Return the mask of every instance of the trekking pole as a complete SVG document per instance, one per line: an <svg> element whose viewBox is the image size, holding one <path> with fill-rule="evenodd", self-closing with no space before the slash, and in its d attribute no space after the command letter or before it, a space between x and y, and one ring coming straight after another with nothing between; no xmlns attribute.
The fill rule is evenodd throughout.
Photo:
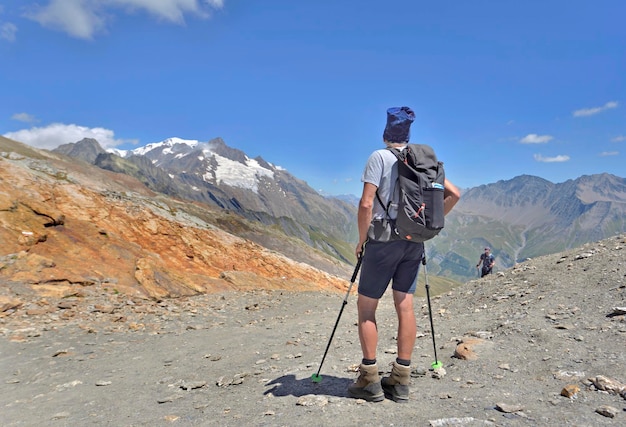
<svg viewBox="0 0 626 427"><path fill-rule="evenodd" d="M426 264L426 256L424 251L424 255L422 259L422 263L424 268L425 286L428 304L429 316L430 321L434 352L435 360L431 365L431 369L437 369L442 367L442 362L438 361L437 354L435 339L435 333L432 315L429 286L428 282L428 278Z"/></svg>
<svg viewBox="0 0 626 427"><path fill-rule="evenodd" d="M312 375L312 381L318 383L316 382L321 382L322 378L320 374L321 369L330 346L336 330L340 319L344 309L347 304L348 297L351 291L353 285L356 279L357 274L360 268L362 259L362 255L359 255L357 263L355 269L353 273L349 287L344 299L333 329L324 353L322 360L318 369L317 373Z"/></svg>

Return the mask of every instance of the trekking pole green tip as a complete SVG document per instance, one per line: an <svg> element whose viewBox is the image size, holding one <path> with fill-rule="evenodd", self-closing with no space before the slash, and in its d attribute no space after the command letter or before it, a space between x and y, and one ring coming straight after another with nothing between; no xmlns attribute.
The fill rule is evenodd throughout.
<svg viewBox="0 0 626 427"><path fill-rule="evenodd" d="M313 382L318 383L322 381L322 379L321 375L317 374L313 374L311 378Z"/></svg>
<svg viewBox="0 0 626 427"><path fill-rule="evenodd" d="M431 366L433 370L441 368L443 366L441 361L436 361L432 363Z"/></svg>

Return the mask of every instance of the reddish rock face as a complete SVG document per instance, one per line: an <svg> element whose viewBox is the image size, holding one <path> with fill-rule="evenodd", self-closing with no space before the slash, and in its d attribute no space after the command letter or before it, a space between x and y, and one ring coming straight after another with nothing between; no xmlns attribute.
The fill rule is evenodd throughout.
<svg viewBox="0 0 626 427"><path fill-rule="evenodd" d="M0 158L0 291L4 283L24 283L43 296L69 296L93 287L156 299L228 290L272 289L345 291L346 281L268 250L252 242L232 235L209 224L185 209L188 204L155 194L133 178L99 169L79 162L71 163L46 153L49 158L37 159L5 152ZM209 208L195 204L193 209L206 215Z"/></svg>

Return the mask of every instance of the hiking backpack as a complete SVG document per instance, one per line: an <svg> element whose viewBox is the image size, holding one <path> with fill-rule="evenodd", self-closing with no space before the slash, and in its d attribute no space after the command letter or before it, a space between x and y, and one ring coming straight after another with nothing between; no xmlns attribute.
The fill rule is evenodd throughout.
<svg viewBox="0 0 626 427"><path fill-rule="evenodd" d="M408 144L406 148L402 151L392 148L387 148L398 158L398 179L391 194L398 195L398 208L393 233L397 238L417 242L423 242L436 236L444 228L444 188L445 174L443 163L438 160L432 148L428 145L416 144ZM383 204L377 190L376 195L379 202L385 210L388 219L394 227L389 215L390 200L387 205Z"/></svg>

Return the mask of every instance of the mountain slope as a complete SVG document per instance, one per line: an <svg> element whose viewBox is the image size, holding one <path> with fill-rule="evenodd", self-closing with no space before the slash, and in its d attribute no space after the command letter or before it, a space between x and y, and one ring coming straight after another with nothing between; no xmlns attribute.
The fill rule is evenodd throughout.
<svg viewBox="0 0 626 427"><path fill-rule="evenodd" d="M524 259L561 251L584 243L598 240L626 230L626 180L606 173L555 184L541 178L525 175L465 190L457 206L446 219L446 228L438 237L427 243L430 271L435 275L462 282L477 275L476 264L484 246L490 246L496 258L496 269L507 268ZM239 150L229 147L219 138L206 142L172 138L118 155L100 154L94 162L102 167L136 177L152 189L183 199L207 203L251 221L280 231L349 264L354 263L353 248L356 239L356 209L353 203L342 202L335 198L324 198L302 181L259 157L253 160ZM273 248L282 251L279 239L273 241ZM260 244L268 244L252 234L251 239ZM94 152L90 143L85 148L88 154Z"/></svg>
<svg viewBox="0 0 626 427"><path fill-rule="evenodd" d="M344 264L295 240L291 240L239 217L234 218L226 212L203 205L174 199L154 192L133 177L108 171L43 150L37 150L0 137L0 284L21 283L42 295L80 295L92 287L153 299L213 292L226 289L240 290L257 288L343 291L350 268ZM246 228L242 234L256 234L266 241L279 241L284 252L292 254L291 258L229 233L215 225L229 222L232 227Z"/></svg>
<svg viewBox="0 0 626 427"><path fill-rule="evenodd" d="M76 143L70 143L61 145L55 149L55 151L71 157L80 159L93 164L99 154L105 153L105 150L100 145L97 140L90 138L85 138Z"/></svg>
<svg viewBox="0 0 626 427"><path fill-rule="evenodd" d="M356 240L355 207L338 199L323 197L302 181L261 158L251 159L241 151L227 146L220 137L207 142L171 138L161 142L150 144L131 151L112 150L108 155L100 154L92 163L100 167L136 177L153 190L184 199L198 201L235 212L247 219L278 227L289 236L296 237L313 247L328 253L345 262L353 262L352 245L347 242ZM63 152L85 159L93 149L90 141L82 140L70 147L64 146Z"/></svg>
<svg viewBox="0 0 626 427"><path fill-rule="evenodd" d="M508 180L472 188L463 193L461 200L446 220L446 227L443 235L434 242L431 255L439 261L435 272L451 277L466 278L476 274L475 265L484 246L490 246L497 259L497 267L506 268L525 259L561 251L617 234L626 230L626 180L609 174L601 174L583 177L557 184L532 176L521 176Z"/></svg>
<svg viewBox="0 0 626 427"><path fill-rule="evenodd" d="M389 400L372 404L348 397L347 388L356 380L361 351L358 338L356 297L344 301L335 293L250 290L154 301L105 291L96 285L85 288L82 296L42 297L15 286L17 301L0 299L0 366L6 366L0 397L3 426L69 425L146 426L362 426L379 425L410 426L541 426L625 426L626 417L626 293L626 234L526 262L493 276L467 282L451 292L430 299L416 298L415 307L418 331L411 363L408 404L397 404ZM386 377L396 356L397 316L390 291L378 305L379 344L378 367ZM437 360L444 366L434 372L430 365ZM311 381L314 373L320 373L322 381ZM344 316L335 324L340 307Z"/></svg>

